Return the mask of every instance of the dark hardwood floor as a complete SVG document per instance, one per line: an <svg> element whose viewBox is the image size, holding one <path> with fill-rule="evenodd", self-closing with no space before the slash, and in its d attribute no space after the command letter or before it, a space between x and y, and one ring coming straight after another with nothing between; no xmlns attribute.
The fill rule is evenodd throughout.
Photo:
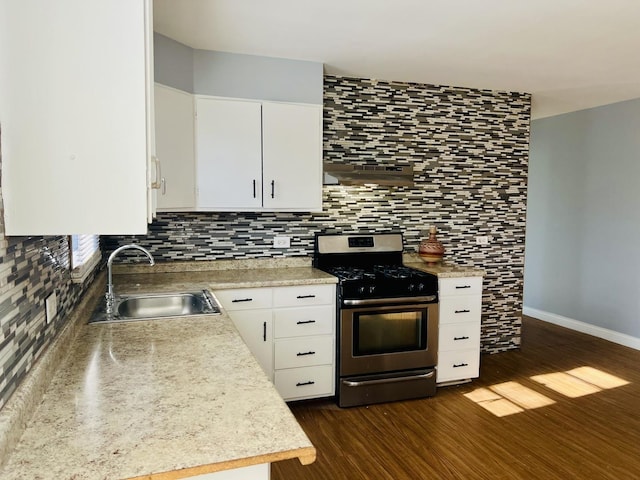
<svg viewBox="0 0 640 480"><path fill-rule="evenodd" d="M640 352L596 338L526 317L523 323L522 349L516 351L482 356L480 378L461 386L439 388L436 396L432 398L345 409L340 409L330 400L291 403L291 409L317 449L317 461L305 467L296 460L278 462L272 465L272 480L312 480L369 479L384 480L449 479L640 479ZM519 412L498 417L465 395L466 393L490 407L525 405ZM610 385L611 375L629 383L618 386ZM594 392L575 397L590 389Z"/></svg>

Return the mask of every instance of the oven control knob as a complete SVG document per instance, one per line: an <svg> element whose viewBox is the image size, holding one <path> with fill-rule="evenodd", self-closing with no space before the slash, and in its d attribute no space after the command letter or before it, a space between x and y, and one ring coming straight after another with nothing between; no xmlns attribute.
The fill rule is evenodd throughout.
<svg viewBox="0 0 640 480"><path fill-rule="evenodd" d="M365 292L365 288L364 286L360 286L358 289L358 293L360 294L364 294Z"/></svg>
<svg viewBox="0 0 640 480"><path fill-rule="evenodd" d="M425 286L423 283L419 283L417 287L418 291L421 292L424 290Z"/></svg>
<svg viewBox="0 0 640 480"><path fill-rule="evenodd" d="M369 292L369 294L373 294L375 291L375 285L371 285L368 290Z"/></svg>
<svg viewBox="0 0 640 480"><path fill-rule="evenodd" d="M416 286L412 283L411 283L407 286L407 289L409 292L413 292L416 288Z"/></svg>

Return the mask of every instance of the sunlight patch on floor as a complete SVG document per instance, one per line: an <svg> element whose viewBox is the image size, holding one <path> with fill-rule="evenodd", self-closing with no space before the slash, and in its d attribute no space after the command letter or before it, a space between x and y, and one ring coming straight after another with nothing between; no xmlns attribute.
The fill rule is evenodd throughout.
<svg viewBox="0 0 640 480"><path fill-rule="evenodd" d="M523 412L527 410L548 406L556 402L548 397L517 382L511 381L494 385L487 388L479 388L471 392L464 394L464 396L496 416L501 417ZM630 382L592 367L582 366L568 371L537 375L530 378L534 381L569 398L575 398L599 392L605 389L614 388L629 384Z"/></svg>
<svg viewBox="0 0 640 480"><path fill-rule="evenodd" d="M629 384L630 382L592 367L584 366L567 371L566 373L603 389L611 389Z"/></svg>
<svg viewBox="0 0 640 480"><path fill-rule="evenodd" d="M601 391L602 389L590 383L584 381L565 372L555 372L531 377L531 379L541 384L550 389L570 398L575 398L595 393Z"/></svg>
<svg viewBox="0 0 640 480"><path fill-rule="evenodd" d="M496 416L500 417L523 412L524 410L508 400L502 397L498 394L486 388L480 388L463 395Z"/></svg>
<svg viewBox="0 0 640 480"><path fill-rule="evenodd" d="M533 409L549 405L555 402L549 398L537 392L518 383L513 381L494 385L488 388L479 388L463 396L468 398L495 415L501 417L517 413L521 413L527 409Z"/></svg>
<svg viewBox="0 0 640 480"><path fill-rule="evenodd" d="M555 401L542 394L520 384L521 383L510 381L490 387L493 391L505 398L515 403L525 409L533 409L543 407L555 403Z"/></svg>

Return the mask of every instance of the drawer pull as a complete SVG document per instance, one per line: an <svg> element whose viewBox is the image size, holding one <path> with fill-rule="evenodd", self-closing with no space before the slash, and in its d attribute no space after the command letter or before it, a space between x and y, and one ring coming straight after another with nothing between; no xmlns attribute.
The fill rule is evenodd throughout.
<svg viewBox="0 0 640 480"><path fill-rule="evenodd" d="M316 320L307 320L303 321L298 321L295 323L299 325L306 324L311 324L316 322Z"/></svg>
<svg viewBox="0 0 640 480"><path fill-rule="evenodd" d="M317 296L313 294L308 294L310 295L299 295L298 294L297 299L301 299L314 298Z"/></svg>
<svg viewBox="0 0 640 480"><path fill-rule="evenodd" d="M296 383L296 387L312 385L316 384L315 383L314 381L309 381L305 382L300 382Z"/></svg>
<svg viewBox="0 0 640 480"><path fill-rule="evenodd" d="M470 313L470 310L466 309L462 309L464 310L455 310L454 314L455 313L457 314L460 313Z"/></svg>
<svg viewBox="0 0 640 480"><path fill-rule="evenodd" d="M306 352L300 352L295 355L297 356L302 356L313 355L317 352L313 351L310 351Z"/></svg>
<svg viewBox="0 0 640 480"><path fill-rule="evenodd" d="M463 285L459 286L455 286L456 289L464 289L471 288L471 285Z"/></svg>
<svg viewBox="0 0 640 480"><path fill-rule="evenodd" d="M465 367L469 365L468 363L461 363L459 364L455 364L454 363L453 368Z"/></svg>
<svg viewBox="0 0 640 480"><path fill-rule="evenodd" d="M459 337L454 337L454 341L461 340L466 340L470 338L471 337L466 336L463 336Z"/></svg>
<svg viewBox="0 0 640 480"><path fill-rule="evenodd" d="M253 300L252 298L244 298L240 299L234 299L233 298L232 303L246 302L249 302Z"/></svg>
<svg viewBox="0 0 640 480"><path fill-rule="evenodd" d="M266 342L267 340L267 321L263 322L263 341Z"/></svg>

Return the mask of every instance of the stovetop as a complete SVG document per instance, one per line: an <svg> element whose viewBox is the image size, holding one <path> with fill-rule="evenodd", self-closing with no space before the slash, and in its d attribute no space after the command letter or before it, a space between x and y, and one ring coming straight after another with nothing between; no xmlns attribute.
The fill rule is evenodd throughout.
<svg viewBox="0 0 640 480"><path fill-rule="evenodd" d="M317 234L314 253L314 266L339 278L338 286L341 299L360 299L412 297L437 296L437 276L402 265L403 241L402 235L396 232L371 234L363 233L339 234Z"/></svg>
<svg viewBox="0 0 640 480"><path fill-rule="evenodd" d="M403 265L374 265L369 267L359 266L336 266L324 270L338 278L343 298L366 298L403 297L433 295L437 295L437 279L434 275L407 267Z"/></svg>

